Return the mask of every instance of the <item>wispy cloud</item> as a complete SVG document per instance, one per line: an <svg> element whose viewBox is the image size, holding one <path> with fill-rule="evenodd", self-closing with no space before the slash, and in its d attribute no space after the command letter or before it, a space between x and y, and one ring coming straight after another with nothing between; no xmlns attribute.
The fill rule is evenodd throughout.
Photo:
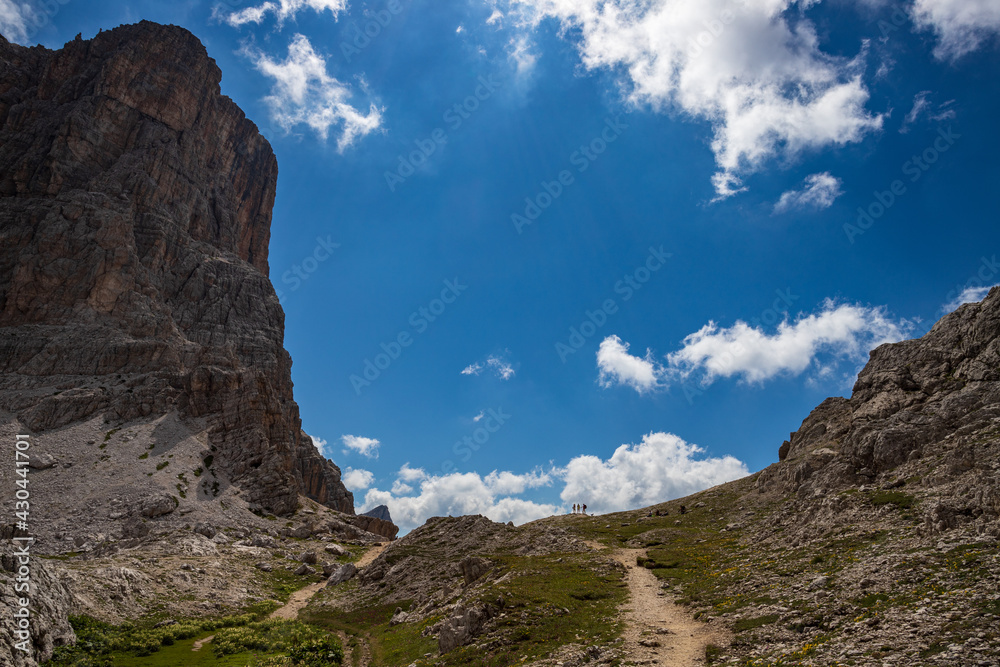
<svg viewBox="0 0 1000 667"><path fill-rule="evenodd" d="M344 446L348 449L356 452L368 458L377 458L379 448L381 444L379 440L370 438L352 435L343 435L341 439Z"/></svg>
<svg viewBox="0 0 1000 667"><path fill-rule="evenodd" d="M807 176L801 189L787 191L783 193L774 207L774 213L779 214L795 209L824 209L830 207L833 203L843 192L841 188L842 181L827 172L823 172Z"/></svg>
<svg viewBox="0 0 1000 667"><path fill-rule="evenodd" d="M275 19L279 26L287 20L295 18L298 13L306 9L311 9L318 13L325 11L330 11L335 19L343 11L347 8L347 0L279 0L275 2L268 0L260 5L246 8L223 16L223 20L235 27L250 23L259 24L269 15L274 15Z"/></svg>
<svg viewBox="0 0 1000 667"><path fill-rule="evenodd" d="M941 307L942 313L948 313L952 312L965 303L976 303L983 300L988 294L991 289L998 285L990 285L981 287L973 286L967 287L954 299Z"/></svg>
<svg viewBox="0 0 1000 667"><path fill-rule="evenodd" d="M923 113L930 107L930 103L928 99L930 92L925 90L917 93L914 98L911 110L906 114L902 125L899 130L900 133L907 133L911 125L916 122Z"/></svg>
<svg viewBox="0 0 1000 667"><path fill-rule="evenodd" d="M270 94L263 99L269 108L272 120L287 133L299 125L308 125L323 141L327 140L332 131L336 134L337 150L342 152L362 137L379 129L382 121L382 110L372 103L367 113L361 112L349 102L355 93L349 87L328 74L326 61L313 48L307 37L296 33L289 46L285 61L278 62L251 46L246 46L243 52L260 72L274 81Z"/></svg>
<svg viewBox="0 0 1000 667"><path fill-rule="evenodd" d="M29 34L29 26L37 16L29 3L12 0L0 0L0 32L12 42L23 43L27 41Z"/></svg>
<svg viewBox="0 0 1000 667"><path fill-rule="evenodd" d="M475 362L470 364L461 371L461 375L478 376L485 370L489 370L493 372L495 376L503 380L509 380L515 376L516 372L512 364L506 359L504 355L491 355L486 358L484 362Z"/></svg>

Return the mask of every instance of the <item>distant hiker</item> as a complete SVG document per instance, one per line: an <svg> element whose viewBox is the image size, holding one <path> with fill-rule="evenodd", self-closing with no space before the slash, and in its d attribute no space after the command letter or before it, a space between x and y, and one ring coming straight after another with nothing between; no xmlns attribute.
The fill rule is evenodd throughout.
<svg viewBox="0 0 1000 667"><path fill-rule="evenodd" d="M582 506L582 513L585 514L586 514L587 505L585 504L583 505Z"/></svg>
<svg viewBox="0 0 1000 667"><path fill-rule="evenodd" d="M681 505L679 510L682 515L686 513L686 507L683 505Z"/></svg>
<svg viewBox="0 0 1000 667"><path fill-rule="evenodd" d="M577 509L577 505L575 504L573 504L573 513L576 513Z"/></svg>

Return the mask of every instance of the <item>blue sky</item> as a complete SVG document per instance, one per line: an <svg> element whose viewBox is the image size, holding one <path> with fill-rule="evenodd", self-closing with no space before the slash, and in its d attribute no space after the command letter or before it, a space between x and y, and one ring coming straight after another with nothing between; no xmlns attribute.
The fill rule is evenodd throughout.
<svg viewBox="0 0 1000 667"><path fill-rule="evenodd" d="M222 86L269 138L281 166L270 253L271 276L286 312L286 341L305 428L343 469L360 511L385 502L405 531L432 515L476 513L520 523L582 502L599 512L651 504L761 469L776 460L778 447L815 405L829 395L845 395L873 345L922 334L946 311L999 281L997 217L1000 7L987 0L852 1L745 3L728 1L457 0L453 2L320 0L113 3L70 0L43 6L0 0L0 29L15 41L56 46L140 18L185 26L200 38L223 70Z"/></svg>

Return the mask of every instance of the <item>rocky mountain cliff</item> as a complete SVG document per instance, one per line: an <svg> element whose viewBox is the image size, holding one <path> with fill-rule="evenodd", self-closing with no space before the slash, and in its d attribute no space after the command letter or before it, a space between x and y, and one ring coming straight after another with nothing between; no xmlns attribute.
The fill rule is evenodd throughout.
<svg viewBox="0 0 1000 667"><path fill-rule="evenodd" d="M98 416L114 426L173 413L204 432L215 472L240 489L248 506L283 515L295 510L299 494L353 515L353 498L340 481L340 470L322 457L302 431L290 375L291 359L283 347L284 315L268 277L268 245L278 166L268 143L233 101L220 93L221 72L196 37L180 28L143 22L68 43L61 51L16 46L0 37L0 406L33 433L51 431Z"/></svg>
<svg viewBox="0 0 1000 667"><path fill-rule="evenodd" d="M878 347L860 374L850 398L828 398L805 419L800 427L779 449L780 461L761 473L757 482L760 491L791 492L802 498L819 498L854 487L889 485L895 488L920 486L936 489L937 503L927 509L927 530L939 530L966 521L977 523L981 530L1000 537L1000 475L996 468L1000 455L996 447L1000 429L1000 288L994 288L983 302L965 305L943 318L922 338Z"/></svg>

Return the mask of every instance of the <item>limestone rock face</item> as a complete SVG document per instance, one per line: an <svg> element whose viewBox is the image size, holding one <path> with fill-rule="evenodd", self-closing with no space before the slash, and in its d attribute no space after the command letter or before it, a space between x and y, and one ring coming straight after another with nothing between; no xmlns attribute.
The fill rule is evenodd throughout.
<svg viewBox="0 0 1000 667"><path fill-rule="evenodd" d="M922 484L937 487L954 486L955 496L962 496L968 514L1000 515L1000 478L993 465L998 459L997 441L1000 419L1000 288L994 288L981 303L967 304L943 318L922 338L877 347L859 376L850 399L830 398L817 407L779 450L780 461L762 472L757 482L761 491L775 489L808 497L827 491L868 484L894 489L905 483L904 468L927 460L931 474L922 476ZM951 516L957 513L941 505L936 513ZM947 525L949 520L928 517L929 523Z"/></svg>
<svg viewBox="0 0 1000 667"><path fill-rule="evenodd" d="M340 470L322 457L302 431L291 384L291 359L283 347L284 315L267 274L271 211L276 192L277 163L268 143L233 101L220 94L221 72L196 37L181 28L144 22L70 42L58 51L14 45L0 37L0 406L38 434L99 414L116 423L177 411L184 419L203 421L217 466L252 505L281 515L295 511L299 493L344 512L353 513L353 498L340 482Z"/></svg>
<svg viewBox="0 0 1000 667"><path fill-rule="evenodd" d="M10 541L16 533L11 526L5 525L0 528L0 603L6 611L0 618L0 665L14 667L32 667L51 658L53 650L57 647L75 643L76 637L67 617L75 609L77 601L66 582L55 572L45 560L34 555L30 557L29 593L30 605L28 652L15 649L16 645L25 640L19 633L13 613L20 608L18 600L26 594L16 590L18 571L21 566L17 549L22 545Z"/></svg>

